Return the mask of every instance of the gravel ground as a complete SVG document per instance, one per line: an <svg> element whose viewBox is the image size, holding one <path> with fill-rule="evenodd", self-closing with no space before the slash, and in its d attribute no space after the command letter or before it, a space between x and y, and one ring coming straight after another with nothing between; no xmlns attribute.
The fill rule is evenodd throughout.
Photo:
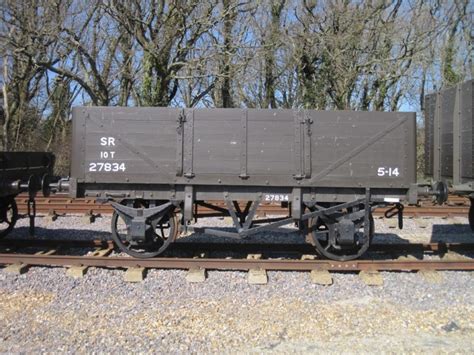
<svg viewBox="0 0 474 355"><path fill-rule="evenodd" d="M246 272L211 271L203 284L187 284L185 278L186 272L175 270L151 270L143 282L135 284L124 283L122 270L91 269L83 279L73 279L67 276L64 268L33 268L19 277L0 271L0 352L93 352L240 353L270 352L275 353L341 352L358 353L375 352L474 353L474 276L468 272L442 272L443 280L440 284L430 283L416 273L382 273L385 285L378 287L367 287L356 274L336 273L333 286L312 285L308 273L288 272L269 272L269 284L260 286L248 285ZM390 228L390 223L376 219L376 241L474 241L465 218L435 219L428 220L406 220L404 231ZM108 238L110 217L99 218L93 225L84 225L80 217L66 217L48 225L45 217L37 220L39 238ZM261 241L303 241L296 233L282 234L267 234L256 237ZM14 237L27 237L27 220L21 220ZM224 227L229 221L213 219L213 225ZM191 236L189 240L205 240L206 236Z"/></svg>

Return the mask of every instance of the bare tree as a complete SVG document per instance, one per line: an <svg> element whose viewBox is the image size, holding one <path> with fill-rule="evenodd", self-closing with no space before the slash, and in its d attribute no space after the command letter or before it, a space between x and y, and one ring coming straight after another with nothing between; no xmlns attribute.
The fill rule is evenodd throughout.
<svg viewBox="0 0 474 355"><path fill-rule="evenodd" d="M57 17L59 9L54 7L45 9L38 5L21 2L7 1L0 7L2 28L0 35L3 44L1 48L2 58L3 89L2 90L5 116L2 127L2 150L31 149L28 143L32 141L26 138L37 126L37 122L41 113L36 110L32 102L39 97L43 78L45 73L45 69L37 66L34 62L47 54L52 48L51 38L47 37L40 38L31 36L31 34L41 32L44 28L54 26L53 18ZM44 17L50 19L43 21Z"/></svg>
<svg viewBox="0 0 474 355"><path fill-rule="evenodd" d="M424 1L419 1L413 5L407 3L403 5L402 0L394 0L389 2L365 2L361 3L330 1L322 5L306 1L296 14L300 25L296 33L297 42L295 46L303 49L295 52L296 59L300 64L300 81L303 104L328 108L346 109L355 108L381 110L388 109L396 109L404 92L398 85L404 78L410 75L410 71L417 56L427 49L427 39L437 35L443 28L437 28L427 20L430 8Z"/></svg>
<svg viewBox="0 0 474 355"><path fill-rule="evenodd" d="M137 97L137 104L149 106L168 106L177 93L179 81L176 77L178 72L187 65L189 53L203 34L212 29L217 21L212 14L216 2L211 0L205 1L194 0L190 1L173 1L155 0L145 1L136 0L128 2L110 1L105 4L108 12L118 23L125 30L134 38L142 50L141 85L141 89Z"/></svg>
<svg viewBox="0 0 474 355"><path fill-rule="evenodd" d="M267 0L234 2L229 0L106 0L36 0L28 2L5 0L0 3L0 38L2 101L1 117L1 149L50 149L62 154L69 135L71 106L76 104L91 105L117 105L291 108L379 110L396 110L406 103L415 110L423 108L423 96L427 92L471 78L473 74L472 1L404 0L372 1L338 0Z"/></svg>
<svg viewBox="0 0 474 355"><path fill-rule="evenodd" d="M280 24L282 13L286 0L278 0L280 1L271 2L271 20L266 37L263 42L265 49L265 64L264 68L265 76L265 96L264 107L273 108L277 108L277 104L275 95L276 91L276 82L277 78L276 65L276 53L281 44L280 29Z"/></svg>
<svg viewBox="0 0 474 355"><path fill-rule="evenodd" d="M450 22L442 50L442 70L443 86L450 86L459 83L463 77L461 74L456 72L455 65L456 38L463 21L467 16L468 1L464 0L456 0L454 2L453 9L450 15Z"/></svg>
<svg viewBox="0 0 474 355"><path fill-rule="evenodd" d="M222 42L222 48L219 52L219 70L216 88L214 91L214 100L217 107L230 108L234 106L232 95L232 62L236 54L237 48L234 43L234 38L233 31L238 12L236 7L231 0L222 0L222 28L221 32Z"/></svg>

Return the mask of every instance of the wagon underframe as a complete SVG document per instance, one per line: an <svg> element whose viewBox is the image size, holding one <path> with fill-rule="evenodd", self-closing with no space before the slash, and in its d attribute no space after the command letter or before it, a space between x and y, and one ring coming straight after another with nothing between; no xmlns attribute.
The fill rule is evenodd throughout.
<svg viewBox="0 0 474 355"><path fill-rule="evenodd" d="M307 189L297 188L276 188L268 189L256 187L239 188L235 187L213 187L185 186L172 188L165 186L155 186L153 191L149 185L143 190L112 190L110 185L108 190L98 190L87 189L87 194L111 201L116 214L124 221L127 227L126 233L120 237L116 224L117 217L113 219L113 234L124 251L136 257L149 257L161 253L182 232L206 233L213 236L242 239L264 231L274 231L281 227L294 224L304 234L309 236L309 240L323 256L339 260L348 260L357 258L367 250L373 231L372 211L375 207L392 204L401 221L403 209L399 201L417 200L419 188L415 185L410 189L374 189L368 188L350 189L318 188ZM234 231L205 227L195 227L190 223L201 216L195 213L198 205L204 206L214 211L206 216L230 216L233 223ZM288 206L288 215L284 217L256 219L256 211L263 202L278 202ZM172 230L169 235L157 238L157 230L163 230L163 225ZM225 207L209 203L212 200L224 201ZM157 246L150 251L150 245L154 243ZM176 217L179 209L181 218ZM241 208L240 203L244 202L245 207ZM177 225L170 226L171 221Z"/></svg>

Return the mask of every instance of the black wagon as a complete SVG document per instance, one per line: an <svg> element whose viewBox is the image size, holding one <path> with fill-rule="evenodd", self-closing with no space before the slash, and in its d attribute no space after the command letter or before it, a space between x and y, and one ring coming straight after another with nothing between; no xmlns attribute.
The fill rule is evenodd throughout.
<svg viewBox="0 0 474 355"><path fill-rule="evenodd" d="M42 191L44 195L48 195L54 166L55 158L52 153L40 152L0 152L0 237L4 237L13 229L18 217L18 212L15 197L22 192L28 192L30 197L28 207L30 217L34 218L34 197L38 191Z"/></svg>
<svg viewBox="0 0 474 355"><path fill-rule="evenodd" d="M416 186L416 132L415 113L248 109L190 109L168 108L76 107L73 111L73 145L70 190L71 197L90 197L110 201L115 211L112 222L112 236L122 250L135 257L151 257L161 254L183 231L198 230L216 236L247 238L253 234L295 223L321 254L331 259L346 260L357 258L368 249L374 230L372 211L378 205L392 205L401 213L403 203L416 203L420 192L428 192ZM232 217L235 230L231 232L213 228L192 228L198 205L213 209L216 213ZM288 207L288 215L283 218L261 220L255 218L258 206L264 202L276 202ZM118 227L119 221L127 227L123 231ZM224 203L219 205L208 203L217 200Z"/></svg>

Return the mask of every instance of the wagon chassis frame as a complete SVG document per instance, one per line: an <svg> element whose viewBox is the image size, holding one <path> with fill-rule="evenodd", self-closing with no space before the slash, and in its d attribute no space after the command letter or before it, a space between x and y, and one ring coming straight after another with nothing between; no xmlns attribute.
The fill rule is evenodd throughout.
<svg viewBox="0 0 474 355"><path fill-rule="evenodd" d="M211 208L214 207L222 212L222 214L215 214L211 216L231 216L233 225L237 232L227 232L217 229L202 227L195 227L184 224L183 225L187 232L204 233L216 236L235 238L239 239L243 239L259 232L270 231L280 227L294 223L304 222L312 218L322 217L331 218L331 215L341 210L361 205L371 207L368 209L364 207L364 211L367 210L367 216L378 204L372 204L364 198L355 200L350 202L342 203L326 208L316 204L308 204L308 207L317 207L317 211L308 212L301 215L301 218L296 219L291 216L287 217L282 217L270 218L262 220L255 220L254 217L260 201L250 201L252 206L250 210L247 214L238 212L233 204L236 201L225 200L228 207L227 209L206 203L196 202L196 204L203 205ZM304 231L309 232L313 230L310 228L305 228ZM350 214L343 214L344 218L350 216ZM259 226L253 225L267 223L269 224Z"/></svg>
<svg viewBox="0 0 474 355"><path fill-rule="evenodd" d="M202 233L220 237L239 239L244 239L261 232L273 231L281 227L295 223L302 233L312 236L313 242L317 250L327 257L339 260L349 260L363 254L370 244L371 232L371 214L373 209L387 203L371 200L371 188L365 188L365 197L355 198L348 202L342 202L319 204L314 201L303 200L301 188L293 188L288 206L288 217L269 218L261 220L255 219L257 210L261 204L264 193L257 192L252 200L234 200L228 192L224 192L221 199L225 202L226 207L219 206L200 200L194 200L192 186L185 186L184 199L164 200L149 200L149 207L133 208L133 199L127 199L117 202L112 200L111 204L115 211L126 222L128 233L127 240L137 242L146 238L147 229L161 221L168 211L170 219L176 208L180 209L182 214L181 223L181 232ZM207 227L195 227L191 225L191 221L204 216L193 213L198 205L207 207L215 211L211 216L215 217L230 216L234 227L235 231L228 231ZM345 247L355 248L352 254L339 256L327 251L330 247L337 250L341 250ZM326 235L327 241L325 245L321 246L317 238ZM245 208L240 207L239 202L245 201ZM397 213L401 216L403 209L398 208ZM361 230L361 237L357 238L357 230ZM317 229L323 225L323 230ZM319 226L314 221L319 221Z"/></svg>

